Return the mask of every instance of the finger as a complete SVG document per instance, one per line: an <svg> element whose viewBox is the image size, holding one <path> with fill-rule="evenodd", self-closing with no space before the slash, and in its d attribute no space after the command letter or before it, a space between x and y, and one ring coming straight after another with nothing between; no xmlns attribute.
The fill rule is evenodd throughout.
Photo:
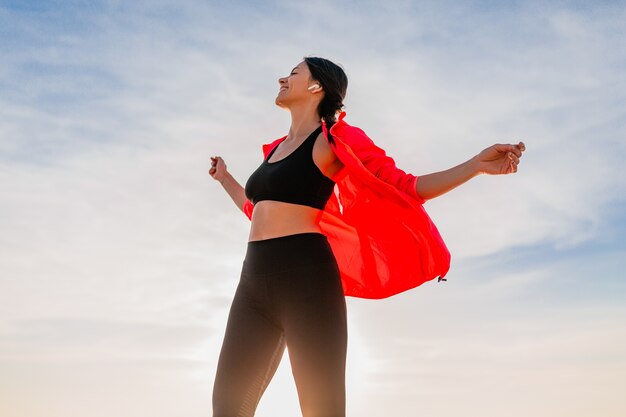
<svg viewBox="0 0 626 417"><path fill-rule="evenodd" d="M511 152L518 158L522 156L522 151L519 146L520 145L511 145Z"/></svg>
<svg viewBox="0 0 626 417"><path fill-rule="evenodd" d="M525 145L521 142L517 143L519 144L504 144L500 145L503 152L511 152L517 156L518 158L522 156L522 153L525 149Z"/></svg>
<svg viewBox="0 0 626 417"><path fill-rule="evenodd" d="M526 149L526 148L522 142L521 142L516 145L511 145L512 150L510 151L512 152L519 158L523 157L522 156L522 151L523 153Z"/></svg>
<svg viewBox="0 0 626 417"><path fill-rule="evenodd" d="M504 173L508 174L513 173L516 165L514 161L510 159L506 165L506 172Z"/></svg>
<svg viewBox="0 0 626 417"><path fill-rule="evenodd" d="M517 146L518 145L508 144L496 144L497 145L494 145L495 149L499 152L504 153L512 152L513 153L517 156L521 156L521 152Z"/></svg>
<svg viewBox="0 0 626 417"><path fill-rule="evenodd" d="M509 159L516 165L519 164L519 157L513 153L509 152L508 155ZM520 155L521 157L521 154Z"/></svg>

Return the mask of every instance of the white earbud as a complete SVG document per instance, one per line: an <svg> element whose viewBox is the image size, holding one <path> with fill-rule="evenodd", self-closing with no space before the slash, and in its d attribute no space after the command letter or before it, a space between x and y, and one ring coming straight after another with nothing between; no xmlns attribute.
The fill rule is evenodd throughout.
<svg viewBox="0 0 626 417"><path fill-rule="evenodd" d="M309 87L308 86L308 90L310 90L314 88L319 88L319 85L317 84L315 84L313 85Z"/></svg>

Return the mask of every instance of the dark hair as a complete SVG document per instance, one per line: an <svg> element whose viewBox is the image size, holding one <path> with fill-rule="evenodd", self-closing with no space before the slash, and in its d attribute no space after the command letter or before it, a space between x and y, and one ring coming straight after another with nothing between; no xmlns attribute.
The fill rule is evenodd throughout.
<svg viewBox="0 0 626 417"><path fill-rule="evenodd" d="M344 71L341 67L327 59L316 57L303 57L310 71L312 78L319 82L324 91L324 99L319 103L318 112L320 117L324 119L329 129L336 121L336 115L344 106L343 101L346 95L348 80Z"/></svg>

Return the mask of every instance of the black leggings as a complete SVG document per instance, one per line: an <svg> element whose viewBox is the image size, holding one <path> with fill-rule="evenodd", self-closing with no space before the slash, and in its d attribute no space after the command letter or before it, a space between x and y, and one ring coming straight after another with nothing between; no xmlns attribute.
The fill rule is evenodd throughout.
<svg viewBox="0 0 626 417"><path fill-rule="evenodd" d="M313 231L256 241L249 241L238 286L232 302L217 368L213 391L213 417L245 417L254 415L260 399L279 365L286 345L297 390L301 410L304 417L345 417L345 370L347 346L346 302L341 283L337 262L325 235Z"/></svg>

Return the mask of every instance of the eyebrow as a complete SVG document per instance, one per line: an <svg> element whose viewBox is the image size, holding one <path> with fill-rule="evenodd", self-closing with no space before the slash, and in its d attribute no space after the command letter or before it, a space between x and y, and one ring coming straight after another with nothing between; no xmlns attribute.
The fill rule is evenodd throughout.
<svg viewBox="0 0 626 417"><path fill-rule="evenodd" d="M294 67L292 70L292 72L297 69L300 69L298 67Z"/></svg>

